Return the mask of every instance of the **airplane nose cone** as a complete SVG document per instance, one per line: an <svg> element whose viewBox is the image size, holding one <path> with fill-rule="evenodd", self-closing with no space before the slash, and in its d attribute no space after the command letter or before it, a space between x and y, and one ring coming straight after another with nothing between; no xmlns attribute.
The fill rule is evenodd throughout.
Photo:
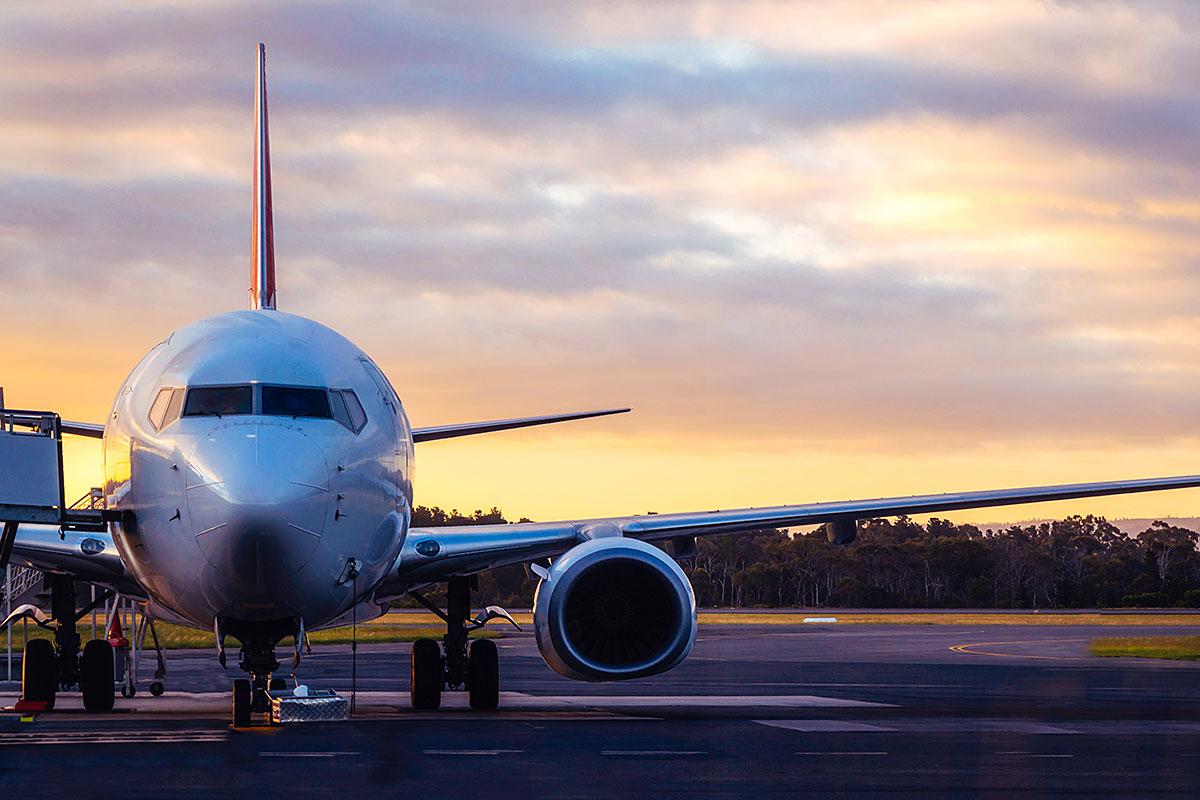
<svg viewBox="0 0 1200 800"><path fill-rule="evenodd" d="M203 554L218 574L226 576L229 591L242 596L265 592L302 568L313 553L324 530L330 502L328 465L320 447L299 429L282 424L231 422L218 426L197 442L189 461L186 500L192 531Z"/></svg>

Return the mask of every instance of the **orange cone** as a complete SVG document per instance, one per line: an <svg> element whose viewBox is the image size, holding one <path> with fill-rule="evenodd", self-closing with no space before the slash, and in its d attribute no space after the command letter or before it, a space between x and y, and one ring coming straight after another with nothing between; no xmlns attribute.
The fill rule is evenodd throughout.
<svg viewBox="0 0 1200 800"><path fill-rule="evenodd" d="M106 637L108 641L113 648L124 647L129 647L129 641L124 637L120 615L118 614L111 618L108 632Z"/></svg>

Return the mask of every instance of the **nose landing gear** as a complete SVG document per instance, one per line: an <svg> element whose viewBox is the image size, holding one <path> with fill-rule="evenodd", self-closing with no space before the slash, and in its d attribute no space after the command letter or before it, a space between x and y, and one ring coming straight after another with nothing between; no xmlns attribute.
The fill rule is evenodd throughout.
<svg viewBox="0 0 1200 800"><path fill-rule="evenodd" d="M477 588L476 577L451 577L447 587L447 608L444 612L418 592L409 592L411 596L446 623L447 630L440 647L435 639L422 639L413 643L411 667L410 700L415 710L435 710L439 708L443 689L467 689L470 708L477 710L494 710L498 707L499 683L498 653L495 643L486 639L469 640L469 632L481 628L492 619L505 619L520 631L519 626L507 612L497 606L490 606L474 618L470 618L471 590Z"/></svg>
<svg viewBox="0 0 1200 800"><path fill-rule="evenodd" d="M230 634L242 642L239 664L242 670L249 674L249 678L234 679L232 697L232 723L234 727L250 727L253 723L254 715L270 714L271 702L267 691L287 688L283 678L273 678L272 674L281 667L275 655L275 646L285 635L295 635L295 625L292 619L263 623L250 623L232 619L222 619L217 626L218 631Z"/></svg>

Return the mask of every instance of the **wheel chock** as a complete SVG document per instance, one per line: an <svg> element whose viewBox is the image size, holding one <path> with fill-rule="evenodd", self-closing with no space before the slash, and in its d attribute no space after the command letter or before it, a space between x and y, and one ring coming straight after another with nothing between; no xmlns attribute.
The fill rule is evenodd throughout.
<svg viewBox="0 0 1200 800"><path fill-rule="evenodd" d="M49 711L49 704L43 701L32 701L23 699L19 699L10 709L5 709L18 713L20 723L31 723L36 720L37 715Z"/></svg>

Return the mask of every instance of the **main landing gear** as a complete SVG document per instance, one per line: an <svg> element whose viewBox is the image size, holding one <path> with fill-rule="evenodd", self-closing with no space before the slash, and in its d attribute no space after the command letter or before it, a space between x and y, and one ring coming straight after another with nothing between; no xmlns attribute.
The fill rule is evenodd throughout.
<svg viewBox="0 0 1200 800"><path fill-rule="evenodd" d="M482 627L491 619L502 618L521 629L507 612L496 606L490 606L474 618L470 618L472 589L477 589L476 577L451 577L447 587L447 608L445 613L419 593L411 592L411 596L445 622L448 628L440 647L436 640L424 639L414 642L412 650L410 692L411 705L417 710L435 710L439 708L443 689L457 690L463 688L467 689L470 708L477 710L496 710L499 698L498 650L494 642L486 639L469 640L469 632Z"/></svg>
<svg viewBox="0 0 1200 800"><path fill-rule="evenodd" d="M77 621L113 596L110 590L77 612L75 585L70 576L48 574L51 593L51 616L47 617L34 606L26 606L14 611L5 623L10 624L18 618L31 618L41 627L54 632L54 642L44 639L27 640L23 650L21 697L17 707L31 712L53 710L57 692L79 686L86 712L109 712L114 706L114 665L113 648L107 640L98 639L87 642L80 653L80 638L77 631Z"/></svg>

